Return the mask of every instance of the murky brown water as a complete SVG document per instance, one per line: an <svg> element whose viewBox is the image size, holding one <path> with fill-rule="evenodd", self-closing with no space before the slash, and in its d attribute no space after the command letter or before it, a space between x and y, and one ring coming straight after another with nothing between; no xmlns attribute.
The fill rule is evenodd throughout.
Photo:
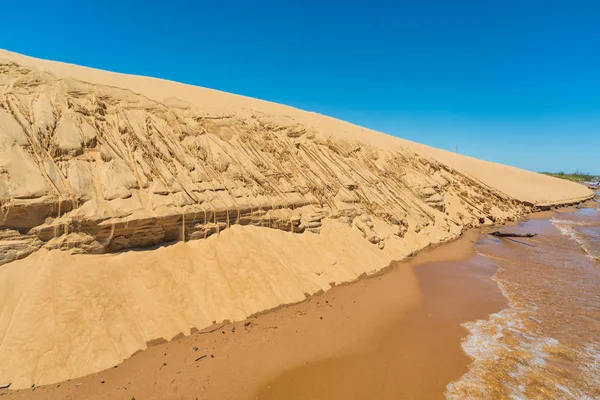
<svg viewBox="0 0 600 400"><path fill-rule="evenodd" d="M497 239L489 237L479 242L476 247L479 254L495 262L499 268L494 278L509 301L509 308L491 315L488 319L463 324L470 332L461 345L466 353L474 359L468 373L448 386L446 396L452 399L476 398L491 399L600 399L600 259L600 208L586 208L574 213L558 213L551 219L527 221L514 228L505 228L518 232L536 232L539 236L529 239Z"/></svg>

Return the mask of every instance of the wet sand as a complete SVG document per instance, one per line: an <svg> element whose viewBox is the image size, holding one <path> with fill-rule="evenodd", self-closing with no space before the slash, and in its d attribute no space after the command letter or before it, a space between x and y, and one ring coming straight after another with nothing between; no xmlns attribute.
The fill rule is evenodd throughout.
<svg viewBox="0 0 600 400"><path fill-rule="evenodd" d="M2 395L13 398L50 399L111 399L115 398L158 399L290 399L443 398L446 385L466 372L470 360L461 350L460 341L468 333L459 323L482 318L507 306L505 300L491 277L495 272L494 264L474 254L474 244L479 238L479 231L470 231L454 242L421 253L409 261L394 265L381 275L336 288L299 304L288 306L241 322L220 326L214 332L194 334L165 343L155 344L116 367L90 376L58 384L17 391L0 391Z"/></svg>
<svg viewBox="0 0 600 400"><path fill-rule="evenodd" d="M421 303L399 318L392 318L382 331L364 339L357 353L317 361L287 372L264 384L258 394L257 399L428 399L443 398L447 384L464 374L470 361L460 348L460 341L467 331L459 325L468 320L486 317L489 313L498 311L506 306L505 300L496 285L491 279L496 270L491 263L474 254L473 245L478 236L478 232L471 232L457 242L418 256L410 262L399 266L413 268L419 281L422 298ZM383 279L394 280L393 272Z"/></svg>

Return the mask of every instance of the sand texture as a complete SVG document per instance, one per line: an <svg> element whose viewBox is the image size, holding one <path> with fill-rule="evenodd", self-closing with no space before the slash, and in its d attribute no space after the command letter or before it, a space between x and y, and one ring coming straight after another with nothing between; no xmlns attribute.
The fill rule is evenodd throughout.
<svg viewBox="0 0 600 400"><path fill-rule="evenodd" d="M60 381L110 368L156 339L173 337L226 319L237 320L282 304L300 301L308 295L374 272L429 245L448 241L470 227L512 220L536 208L580 201L594 194L582 185L424 146L313 113L263 101L157 79L112 73L0 52L0 384L11 383L13 389Z"/></svg>

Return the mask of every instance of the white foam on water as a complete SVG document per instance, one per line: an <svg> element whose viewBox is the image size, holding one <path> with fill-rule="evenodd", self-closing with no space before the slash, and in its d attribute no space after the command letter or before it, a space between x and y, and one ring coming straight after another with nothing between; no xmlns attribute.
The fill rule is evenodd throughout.
<svg viewBox="0 0 600 400"><path fill-rule="evenodd" d="M496 281L503 295L508 299L509 307L499 312L490 315L487 320L479 320L462 324L469 332L468 336L462 340L462 349L473 361L467 373L447 386L445 396L449 399L496 399L497 393L490 393L489 382L485 376L499 373L489 369L503 365L511 369L504 371L511 379L502 380L503 390L508 398L516 400L525 400L529 398L526 393L532 376L544 376L551 352L561 350L561 343L556 338L540 336L534 331L528 331L525 320L533 320L540 324L532 315L539 307L533 302L524 302L516 306L502 281L497 279L497 273L492 279ZM588 357L584 361L590 387L598 387L600 383L600 345L586 345L584 353ZM592 400L590 396L575 388L568 387L560 383L545 379L544 384L554 386L554 398ZM576 357L582 357L582 353L578 352Z"/></svg>
<svg viewBox="0 0 600 400"><path fill-rule="evenodd" d="M582 234L576 231L575 226L581 227L585 227L591 225L584 221L574 221L557 219L554 216L551 221L554 226L565 236L576 242L584 251L588 257L594 260L600 260L600 249L591 248L590 244L582 235Z"/></svg>
<svg viewBox="0 0 600 400"><path fill-rule="evenodd" d="M534 369L543 369L547 363L548 351L550 347L559 346L559 341L553 338L538 337L526 333L524 321L525 314L533 313L538 307L533 303L528 303L525 310L518 310L509 296L504 284L498 279L496 274L493 278L497 283L502 293L509 300L509 307L497 313L491 314L487 320L479 320L462 324L470 333L462 342L463 351L474 360L468 371L458 380L449 384L446 393L447 399L482 398L491 398L492 394L486 389L485 374L490 372L489 367L503 361L508 357L519 360L516 369L507 372L513 379L513 385L506 381L509 398L514 399L526 399L525 392L527 388L524 377ZM504 342L508 335L513 340L518 337L518 344Z"/></svg>
<svg viewBox="0 0 600 400"><path fill-rule="evenodd" d="M463 324L469 331L469 335L462 342L463 351L473 359L468 372L458 380L449 384L446 391L446 398L451 399L480 398L485 399L495 398L495 394L490 393L487 387L489 383L486 379L486 374L493 374L498 372L489 371L490 366L498 365L509 359L514 360L514 368L506 372L511 379L503 380L503 390L508 398L516 400L524 400L529 398L527 395L528 383L532 380L527 377L543 374L552 350L560 347L559 341L553 338L543 337L537 337L517 330L524 326L517 310L509 308L498 313L492 314L488 320L480 320ZM587 395L578 390L562 385L557 382L551 382L555 387L556 398L563 399L592 399ZM589 365L590 374L596 374L591 379L598 379L600 368L600 356L596 356ZM520 342L508 344L503 342L508 330L512 332L511 338L517 337Z"/></svg>
<svg viewBox="0 0 600 400"><path fill-rule="evenodd" d="M585 377L586 381L590 387L595 387L600 388L600 344L593 343L589 343L584 346L582 354L583 370Z"/></svg>

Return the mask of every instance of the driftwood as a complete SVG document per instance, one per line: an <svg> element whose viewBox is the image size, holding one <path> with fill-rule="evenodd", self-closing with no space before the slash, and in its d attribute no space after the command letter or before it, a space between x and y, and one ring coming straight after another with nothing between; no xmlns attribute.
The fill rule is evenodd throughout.
<svg viewBox="0 0 600 400"><path fill-rule="evenodd" d="M503 233L499 231L494 231L496 232L491 232L490 235L498 237L525 237L529 238L537 236L537 234L525 233L527 234L509 233Z"/></svg>

